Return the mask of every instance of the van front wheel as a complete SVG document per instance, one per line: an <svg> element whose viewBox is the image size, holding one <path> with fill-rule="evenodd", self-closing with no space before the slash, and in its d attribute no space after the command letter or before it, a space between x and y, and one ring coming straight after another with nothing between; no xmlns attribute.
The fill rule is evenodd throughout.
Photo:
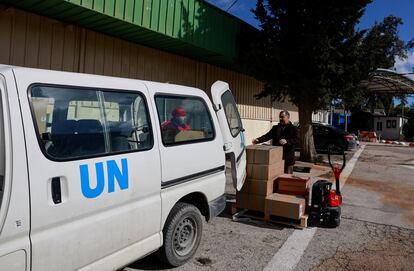
<svg viewBox="0 0 414 271"><path fill-rule="evenodd" d="M193 257L200 243L202 232L202 217L200 211L193 205L185 203L177 203L173 208L167 219L163 232L164 243L159 254L161 260L173 266L179 266L183 264Z"/></svg>

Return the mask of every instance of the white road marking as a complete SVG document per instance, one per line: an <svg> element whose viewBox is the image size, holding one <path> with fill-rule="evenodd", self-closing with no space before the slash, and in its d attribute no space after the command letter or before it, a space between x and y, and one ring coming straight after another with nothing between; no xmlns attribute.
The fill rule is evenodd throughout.
<svg viewBox="0 0 414 271"><path fill-rule="evenodd" d="M414 169L414 165L399 165L402 167L410 169Z"/></svg>
<svg viewBox="0 0 414 271"><path fill-rule="evenodd" d="M340 185L341 191L345 184L349 176L350 176L355 165L358 160L359 157L363 151L366 145L361 145L359 149L355 152L353 156L347 164L343 171L342 170L340 181Z"/></svg>
<svg viewBox="0 0 414 271"><path fill-rule="evenodd" d="M268 271L273 270L282 271L289 271L293 270L299 262L305 251L308 245L316 232L317 227L300 230L295 230L288 238L283 245L273 257L263 270ZM353 156L347 164L343 171L341 175L341 188L342 188L352 171L360 155L364 149L366 145L362 145L360 148Z"/></svg>
<svg viewBox="0 0 414 271"><path fill-rule="evenodd" d="M311 241L315 233L317 228L313 228L300 230L295 230L292 235L290 235L283 245L273 257L264 269L264 271L276 270L279 271L289 271L294 269L298 263L310 241Z"/></svg>

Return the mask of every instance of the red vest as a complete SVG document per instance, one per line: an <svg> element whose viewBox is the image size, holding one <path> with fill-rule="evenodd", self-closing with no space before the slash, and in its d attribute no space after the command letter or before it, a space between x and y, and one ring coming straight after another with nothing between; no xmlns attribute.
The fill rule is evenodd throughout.
<svg viewBox="0 0 414 271"><path fill-rule="evenodd" d="M188 124L180 125L177 128L170 119L161 125L161 129L164 130L173 130L186 131L190 131L191 129L189 125Z"/></svg>

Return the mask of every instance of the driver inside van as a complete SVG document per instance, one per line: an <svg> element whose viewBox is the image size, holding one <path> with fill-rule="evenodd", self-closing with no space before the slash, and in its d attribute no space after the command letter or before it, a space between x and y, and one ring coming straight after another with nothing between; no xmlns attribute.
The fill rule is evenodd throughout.
<svg viewBox="0 0 414 271"><path fill-rule="evenodd" d="M162 131L174 130L178 132L179 131L191 131L191 127L186 123L187 115L186 111L181 107L176 107L172 112L172 116L171 120L164 122L161 126Z"/></svg>

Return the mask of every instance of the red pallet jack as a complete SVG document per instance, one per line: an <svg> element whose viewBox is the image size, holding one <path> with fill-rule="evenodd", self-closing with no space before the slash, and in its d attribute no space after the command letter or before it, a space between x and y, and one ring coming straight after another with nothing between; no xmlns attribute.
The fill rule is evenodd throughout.
<svg viewBox="0 0 414 271"><path fill-rule="evenodd" d="M341 210L342 198L340 190L340 175L346 164L346 159L345 152L342 151L343 162L341 166L332 164L331 157L331 152L328 148L328 160L335 177L335 186L336 190L332 189L332 183L325 180L319 180L313 184L312 189L312 194L311 205L309 215L308 226L315 226L336 227L340 225Z"/></svg>

